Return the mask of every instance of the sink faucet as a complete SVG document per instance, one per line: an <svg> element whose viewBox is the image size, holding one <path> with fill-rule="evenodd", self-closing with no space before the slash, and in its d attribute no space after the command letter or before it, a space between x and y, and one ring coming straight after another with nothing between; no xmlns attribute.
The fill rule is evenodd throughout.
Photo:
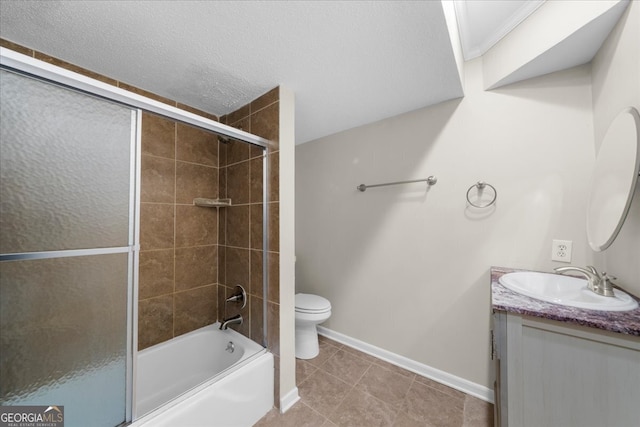
<svg viewBox="0 0 640 427"><path fill-rule="evenodd" d="M585 277L588 281L587 288L599 295L610 297L615 297L611 281L617 278L607 275L606 271L601 274L592 266L588 266L584 268L573 266L566 266L564 267L558 267L553 270L564 275L565 272L574 272L579 273Z"/></svg>
<svg viewBox="0 0 640 427"><path fill-rule="evenodd" d="M223 321L218 329L223 330L227 330L228 326L234 324L242 325L243 321L243 317L239 314L235 316L224 320Z"/></svg>

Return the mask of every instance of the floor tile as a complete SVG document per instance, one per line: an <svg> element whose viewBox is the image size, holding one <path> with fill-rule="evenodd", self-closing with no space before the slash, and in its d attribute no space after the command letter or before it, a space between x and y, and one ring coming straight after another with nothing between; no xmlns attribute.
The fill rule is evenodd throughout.
<svg viewBox="0 0 640 427"><path fill-rule="evenodd" d="M381 360L375 357L348 346L344 345L343 344L342 350L346 352L356 356L370 363L381 362L383 362Z"/></svg>
<svg viewBox="0 0 640 427"><path fill-rule="evenodd" d="M324 339L328 341L329 344L341 346L341 349L346 352L354 355L366 361L380 366L387 369L406 376L413 377L416 375L414 373L390 363L346 345L342 345L325 337Z"/></svg>
<svg viewBox="0 0 640 427"><path fill-rule="evenodd" d="M318 368L306 360L296 359L296 384L300 384L310 375L318 369Z"/></svg>
<svg viewBox="0 0 640 427"><path fill-rule="evenodd" d="M381 367L391 371L398 374L408 377L412 379L417 376L414 373L393 364L380 359L374 358L373 363Z"/></svg>
<svg viewBox="0 0 640 427"><path fill-rule="evenodd" d="M351 385L355 385L372 363L364 361L364 360L342 350L339 350L319 368L341 379Z"/></svg>
<svg viewBox="0 0 640 427"><path fill-rule="evenodd" d="M361 427L378 426L401 427L493 427L493 405L459 391L327 338L319 336L320 353L316 358L307 360L296 359L296 378L301 400L284 415L275 409L266 415L256 426L261 427L287 427L291 426L330 427Z"/></svg>
<svg viewBox="0 0 640 427"><path fill-rule="evenodd" d="M393 427L429 427L428 424L416 420L401 412L396 418L394 422Z"/></svg>
<svg viewBox="0 0 640 427"><path fill-rule="evenodd" d="M345 397L352 387L348 384L334 376L320 369L318 369L299 385L299 394L304 403L321 414L327 416L335 410Z"/></svg>
<svg viewBox="0 0 640 427"><path fill-rule="evenodd" d="M416 374L415 381L428 386L453 397L456 397L462 399L467 395L460 391L447 386L425 377Z"/></svg>
<svg viewBox="0 0 640 427"><path fill-rule="evenodd" d="M481 400L467 394L464 404L464 418L463 427L489 427L494 425L494 405L490 403Z"/></svg>
<svg viewBox="0 0 640 427"><path fill-rule="evenodd" d="M463 422L464 398L453 397L421 383L414 381L411 386L403 403L402 408L407 415L417 421L440 427L447 427L451 426L460 427Z"/></svg>
<svg viewBox="0 0 640 427"><path fill-rule="evenodd" d="M393 406L381 401L370 395L359 390L353 389L347 396L334 413L329 416L330 420L340 427L377 427L392 426L398 412Z"/></svg>
<svg viewBox="0 0 640 427"><path fill-rule="evenodd" d="M409 377L396 373L376 365L371 365L356 385L356 389L360 390L373 396L385 402L394 406L400 405L403 401L412 383L413 379Z"/></svg>
<svg viewBox="0 0 640 427"><path fill-rule="evenodd" d="M320 342L324 341L338 348L341 348L343 345L327 337L322 335L318 335L319 340Z"/></svg>
<svg viewBox="0 0 640 427"><path fill-rule="evenodd" d="M315 358L305 360L315 366L320 366L323 364L340 349L325 340L321 340L323 341L319 341L319 354Z"/></svg>

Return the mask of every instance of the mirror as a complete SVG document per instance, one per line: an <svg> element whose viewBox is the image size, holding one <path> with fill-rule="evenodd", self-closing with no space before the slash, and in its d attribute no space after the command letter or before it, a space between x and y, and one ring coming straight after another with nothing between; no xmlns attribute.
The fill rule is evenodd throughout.
<svg viewBox="0 0 640 427"><path fill-rule="evenodd" d="M622 227L631 204L640 169L640 116L635 108L627 107L614 118L605 135L596 159L587 214L587 233L589 244L594 251L602 251L606 249L612 244Z"/></svg>

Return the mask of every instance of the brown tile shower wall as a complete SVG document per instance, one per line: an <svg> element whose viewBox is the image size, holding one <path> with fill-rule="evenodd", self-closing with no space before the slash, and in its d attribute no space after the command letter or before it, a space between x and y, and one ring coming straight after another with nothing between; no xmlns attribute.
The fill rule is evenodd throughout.
<svg viewBox="0 0 640 427"><path fill-rule="evenodd" d="M263 150L235 141L220 144L220 160L219 181L220 197L230 197L234 206L220 211L219 226L219 318L228 318L238 313L238 308L224 302L224 298L234 293L235 285L240 284L244 286L249 295L249 303L241 312L246 323L232 327L262 345L264 332L263 315L263 278L262 263L266 255L268 263L267 325L267 337L268 347L277 358L279 354L279 198L278 194L279 158L278 146L279 132L279 89L275 88L252 102L221 118L221 122L265 138L271 141L267 154L269 176L267 201L268 217L268 251L263 251Z"/></svg>
<svg viewBox="0 0 640 427"><path fill-rule="evenodd" d="M138 348L142 349L217 321L218 275L218 213L216 209L193 206L193 199L198 197L218 198L218 142L216 134L144 112L142 120L141 197L138 338Z"/></svg>

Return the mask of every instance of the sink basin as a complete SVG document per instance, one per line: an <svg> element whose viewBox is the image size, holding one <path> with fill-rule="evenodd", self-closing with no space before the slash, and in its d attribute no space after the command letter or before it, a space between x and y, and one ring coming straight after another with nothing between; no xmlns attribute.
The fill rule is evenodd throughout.
<svg viewBox="0 0 640 427"><path fill-rule="evenodd" d="M587 288L587 280L573 277L549 273L529 272L515 272L503 275L499 279L499 283L513 291L540 300L566 306L605 311L626 311L633 310L638 307L638 303L629 295L622 291L614 288L614 297L599 296Z"/></svg>

